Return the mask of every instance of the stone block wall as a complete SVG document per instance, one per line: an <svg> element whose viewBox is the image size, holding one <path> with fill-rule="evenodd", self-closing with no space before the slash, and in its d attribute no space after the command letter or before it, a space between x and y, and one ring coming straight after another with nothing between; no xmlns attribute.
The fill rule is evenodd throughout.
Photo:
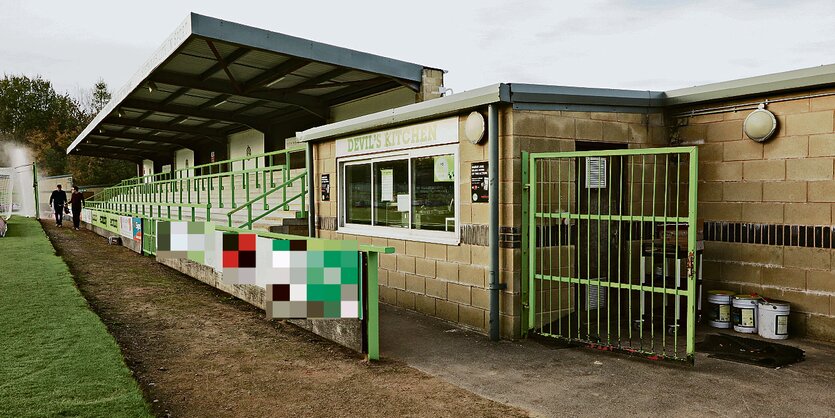
<svg viewBox="0 0 835 418"><path fill-rule="evenodd" d="M706 289L721 288L785 300L792 303L791 333L835 340L835 253L832 249L832 225L835 218L835 96L795 98L809 93L795 93L778 96L751 98L738 102L725 102L678 110L676 112L777 99L796 99L769 103L766 108L777 116L778 127L774 137L762 144L748 139L743 132L743 121L752 110L748 109L672 119L674 135L680 142L700 144L699 217L706 227L705 270ZM835 93L830 90L810 92L817 94Z"/></svg>

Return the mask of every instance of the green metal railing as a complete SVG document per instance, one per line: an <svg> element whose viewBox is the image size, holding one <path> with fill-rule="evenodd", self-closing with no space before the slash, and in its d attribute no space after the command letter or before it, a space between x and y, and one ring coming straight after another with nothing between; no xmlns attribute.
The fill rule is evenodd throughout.
<svg viewBox="0 0 835 418"><path fill-rule="evenodd" d="M584 344L606 350L616 350L650 357L693 362L696 319L696 258L697 147L522 154L523 180L523 301L525 328L536 334Z"/></svg>
<svg viewBox="0 0 835 418"><path fill-rule="evenodd" d="M301 210L297 213L297 217L306 217L307 213L305 208L306 184L307 173L306 171L299 174L246 202L242 205L232 210L227 213L228 221L228 225L231 227L233 223L232 216L245 208L247 212L247 221L240 226L244 228L252 229L253 223L265 217L279 209L287 209L289 204L293 201L299 199L301 203ZM253 216L253 205L263 200L264 202L270 195L280 191L284 193L284 200L280 203L272 208L265 204L263 213ZM297 181L301 182L301 191L288 199L286 196L287 187Z"/></svg>
<svg viewBox="0 0 835 418"><path fill-rule="evenodd" d="M233 225L232 215L245 210L246 218L240 225L249 228L256 222L279 209L290 210L292 205L298 204L301 209L293 216L306 217L306 186L307 170L303 167L296 173L291 172L291 161L295 158L299 160L306 156L306 149L296 149L271 152L179 169L169 172L137 177L125 180L114 186L106 188L87 200L87 205L92 209L105 209L135 213L139 216L193 221L199 219L212 220L213 210L229 208L229 211L218 211L227 217L229 227ZM269 199L277 197L278 203L270 207ZM301 191L297 192L291 189L298 184Z"/></svg>

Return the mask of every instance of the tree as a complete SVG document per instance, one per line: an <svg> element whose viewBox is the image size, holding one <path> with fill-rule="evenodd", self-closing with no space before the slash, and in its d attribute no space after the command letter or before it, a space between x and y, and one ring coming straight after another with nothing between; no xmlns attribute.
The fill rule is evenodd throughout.
<svg viewBox="0 0 835 418"><path fill-rule="evenodd" d="M81 123L80 113L76 102L67 95L58 95L54 90L50 82L39 77L31 78L24 76L5 76L0 82L0 133L4 134L19 142L27 143L26 135L50 125L59 130L68 130L77 129Z"/></svg>
<svg viewBox="0 0 835 418"><path fill-rule="evenodd" d="M0 82L0 139L20 143L28 147L45 175L71 174L75 182L82 185L99 184L111 184L128 177L135 175L135 165L124 161L82 156L66 156L66 149L83 129L107 103L112 98L105 82L100 79L89 93L85 95L78 101L65 94L59 94L55 92L50 82L40 77L14 76L5 75Z"/></svg>

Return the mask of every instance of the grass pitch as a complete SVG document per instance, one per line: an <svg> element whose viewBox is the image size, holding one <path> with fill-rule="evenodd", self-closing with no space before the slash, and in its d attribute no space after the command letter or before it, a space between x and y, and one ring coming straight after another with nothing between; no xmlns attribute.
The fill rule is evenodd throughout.
<svg viewBox="0 0 835 418"><path fill-rule="evenodd" d="M98 317L88 309L87 303L74 285L72 277L62 259L56 255L40 224L35 219L11 217L7 236L0 239L0 359L0 416L16 416L148 417L152 416L139 388L125 364L118 346Z"/></svg>

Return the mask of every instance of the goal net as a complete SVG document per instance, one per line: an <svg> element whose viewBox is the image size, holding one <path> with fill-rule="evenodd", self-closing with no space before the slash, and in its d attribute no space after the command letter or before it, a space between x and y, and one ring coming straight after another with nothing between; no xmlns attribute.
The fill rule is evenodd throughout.
<svg viewBox="0 0 835 418"><path fill-rule="evenodd" d="M34 177L33 166L29 164L16 167L0 167L0 236L5 236L8 226L8 220L12 215L25 216L29 217L36 216L35 201Z"/></svg>
<svg viewBox="0 0 835 418"><path fill-rule="evenodd" d="M15 172L14 168L4 168L0 167L0 219L8 220L13 210L14 210L13 203L14 184L16 183Z"/></svg>

